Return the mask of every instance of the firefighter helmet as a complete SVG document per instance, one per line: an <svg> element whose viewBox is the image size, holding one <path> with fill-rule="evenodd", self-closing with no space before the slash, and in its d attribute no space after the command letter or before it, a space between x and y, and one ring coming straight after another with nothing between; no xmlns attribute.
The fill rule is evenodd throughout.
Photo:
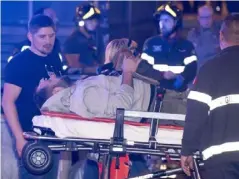
<svg viewBox="0 0 239 179"><path fill-rule="evenodd" d="M161 15L163 14L167 14L173 17L176 21L176 26L177 28L182 26L182 13L180 9L176 7L178 6L174 5L170 4L172 3L166 3L168 4L164 4L157 8L156 12L153 14L155 15L153 15L156 20L159 20Z"/></svg>
<svg viewBox="0 0 239 179"><path fill-rule="evenodd" d="M85 20L98 19L100 18L101 12L98 8L90 4L84 4L86 5L81 5L76 8L76 13L75 20L78 26L84 26L84 22Z"/></svg>

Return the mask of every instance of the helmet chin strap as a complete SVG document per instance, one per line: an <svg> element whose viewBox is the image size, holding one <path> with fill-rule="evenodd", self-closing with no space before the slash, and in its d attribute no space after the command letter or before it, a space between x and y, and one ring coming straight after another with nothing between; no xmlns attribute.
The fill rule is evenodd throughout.
<svg viewBox="0 0 239 179"><path fill-rule="evenodd" d="M167 39L170 39L171 35L175 33L177 30L175 27L174 29L172 29L170 33L164 34L162 34L163 37Z"/></svg>
<svg viewBox="0 0 239 179"><path fill-rule="evenodd" d="M84 26L83 27L79 27L80 32L87 38L89 38L87 39L91 38L91 36L88 32Z"/></svg>

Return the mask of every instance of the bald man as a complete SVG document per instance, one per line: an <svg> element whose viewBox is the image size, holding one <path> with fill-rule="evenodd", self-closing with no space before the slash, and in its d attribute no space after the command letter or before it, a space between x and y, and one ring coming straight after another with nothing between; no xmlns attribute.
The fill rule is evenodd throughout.
<svg viewBox="0 0 239 179"><path fill-rule="evenodd" d="M214 13L212 7L208 5L203 5L198 8L198 23L199 21L198 27L191 29L188 34L188 40L192 42L194 45L198 58L198 69L200 69L205 63L211 59L220 51L219 40L219 34L220 26L215 24L214 21L213 17Z"/></svg>

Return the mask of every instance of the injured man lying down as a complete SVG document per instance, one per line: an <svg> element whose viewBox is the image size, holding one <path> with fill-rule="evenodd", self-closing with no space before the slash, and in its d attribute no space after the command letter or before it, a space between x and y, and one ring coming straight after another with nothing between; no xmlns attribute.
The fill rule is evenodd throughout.
<svg viewBox="0 0 239 179"><path fill-rule="evenodd" d="M85 79L76 81L72 84L68 77L57 78L53 76L48 80L41 80L35 96L42 111L49 111L67 113L74 113L82 117L89 118L99 117L104 118L115 118L117 108L123 108L127 110L144 111L148 111L150 103L151 93L151 88L150 84L138 79L132 77L141 60L134 52L136 44L134 41L132 47L127 47L128 39L117 39L110 42L107 47L105 57L106 55L105 63L112 63L115 71L114 76L104 75L92 76ZM164 78L169 79L174 78L174 75L169 72L168 74L164 73ZM140 119L133 118L135 119L125 119L128 120L132 120L136 122L140 122Z"/></svg>
<svg viewBox="0 0 239 179"><path fill-rule="evenodd" d="M119 47L122 40L113 40L107 47L106 56L108 55L107 50L111 53L115 52L115 55L109 54L113 56L111 62L113 62L116 71L121 71L119 75L113 76L100 75L96 76L92 76L82 80L79 80L72 84L68 77L62 77L60 78L52 77L48 80L41 80L41 81L37 90L37 101L43 111L50 111L68 113L74 113L80 116L87 118L101 117L104 118L114 118L116 113L116 108L123 108L127 110L147 111L150 103L150 84L144 82L140 80L133 78L133 73L136 69L136 64L140 59L134 56L132 52L128 49ZM135 121L139 121L141 119L132 119Z"/></svg>
<svg viewBox="0 0 239 179"><path fill-rule="evenodd" d="M53 76L48 80L41 80L41 81L37 90L36 95L37 102L43 111L49 111L67 113L74 113L85 118L93 118L97 117L104 118L115 118L117 108L123 108L127 110L144 111L148 111L151 99L151 85L143 80L134 78L134 72L140 68L140 64L143 62L134 52L136 44L135 42L131 43L130 48L128 44L130 40L126 39L117 39L110 42L107 46L105 56L105 63L113 63L114 69L113 75L104 75L92 76L82 80L78 80L73 83L66 77L57 78ZM166 73L163 75L158 71L153 74L156 75L162 75L164 79L169 79L174 78L174 74L170 73ZM126 120L131 120L139 123L141 119L133 118L132 119L126 118ZM62 171L62 175L67 172L66 166ZM135 170L135 176L139 173ZM134 176L133 171L132 169L132 176ZM144 72L146 68L143 66ZM89 178L87 174L85 178ZM92 172L85 172L86 173L94 173Z"/></svg>

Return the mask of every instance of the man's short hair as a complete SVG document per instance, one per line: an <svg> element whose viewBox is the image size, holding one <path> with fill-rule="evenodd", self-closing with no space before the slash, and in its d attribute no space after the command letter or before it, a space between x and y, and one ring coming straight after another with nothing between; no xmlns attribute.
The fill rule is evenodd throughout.
<svg viewBox="0 0 239 179"><path fill-rule="evenodd" d="M197 11L199 14L200 9L205 8L203 9L207 8L210 9L212 13L214 13L214 9L213 9L212 5L208 4L205 2L199 2L198 8Z"/></svg>
<svg viewBox="0 0 239 179"><path fill-rule="evenodd" d="M41 28L48 27L52 27L55 31L56 29L55 25L53 21L50 17L49 17L45 15L41 14L39 14L34 16L33 16L28 25L28 31L31 33L35 33Z"/></svg>
<svg viewBox="0 0 239 179"><path fill-rule="evenodd" d="M231 14L227 16L224 20L221 26L221 32L226 41L232 43L239 44L239 14Z"/></svg>
<svg viewBox="0 0 239 179"><path fill-rule="evenodd" d="M37 9L34 13L33 15L36 16L34 15L44 14L45 9L48 9L48 7L44 7Z"/></svg>

